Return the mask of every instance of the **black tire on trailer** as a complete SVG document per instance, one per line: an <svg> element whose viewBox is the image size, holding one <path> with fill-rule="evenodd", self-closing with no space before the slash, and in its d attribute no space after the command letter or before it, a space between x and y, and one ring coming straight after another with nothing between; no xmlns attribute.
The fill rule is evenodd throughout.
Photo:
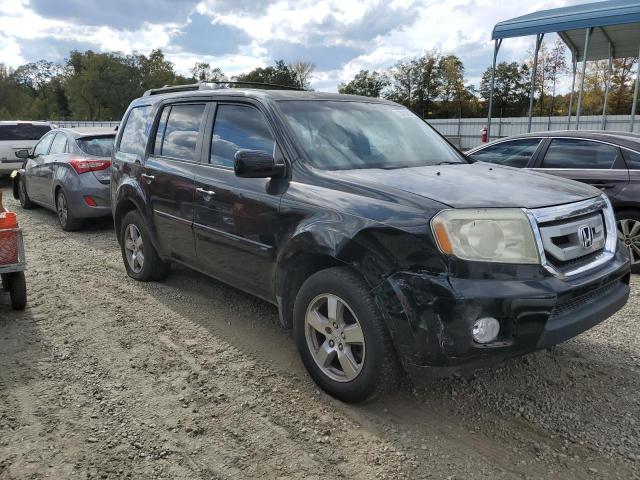
<svg viewBox="0 0 640 480"><path fill-rule="evenodd" d="M10 282L9 291L11 299L11 305L14 310L24 310L27 302L27 293L26 282L24 272L15 272L10 274Z"/></svg>

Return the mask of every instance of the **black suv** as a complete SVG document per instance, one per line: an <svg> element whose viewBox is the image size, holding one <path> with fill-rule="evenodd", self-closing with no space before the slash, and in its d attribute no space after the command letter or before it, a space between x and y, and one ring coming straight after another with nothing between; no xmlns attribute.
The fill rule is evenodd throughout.
<svg viewBox="0 0 640 480"><path fill-rule="evenodd" d="M599 323L622 307L629 297L629 260L626 248L619 248L612 206L606 196L592 186L552 176L478 162L472 164L433 129L401 105L379 99L301 91L225 88L205 84L149 91L130 105L116 137L111 182L115 226L128 275L142 281L163 279L171 263L183 264L278 305L282 325L293 328L295 340L307 370L322 388L344 401L360 401L396 384L403 369L416 380L426 374L445 375L464 367L484 365L562 342Z"/></svg>

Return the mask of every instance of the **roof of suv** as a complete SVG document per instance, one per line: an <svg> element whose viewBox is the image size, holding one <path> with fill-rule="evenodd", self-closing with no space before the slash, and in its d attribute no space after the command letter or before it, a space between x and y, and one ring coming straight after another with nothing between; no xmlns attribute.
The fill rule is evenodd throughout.
<svg viewBox="0 0 640 480"><path fill-rule="evenodd" d="M232 96L265 99L278 101L297 100L319 100L350 101L374 103L382 103L392 105L396 105L395 103L384 99L378 98L323 92L296 90L261 89L247 88L222 88L218 89L192 90L174 92L170 91L166 93L158 93L141 97L134 101L135 104L146 103L154 103L162 99L199 96L207 97L224 96Z"/></svg>

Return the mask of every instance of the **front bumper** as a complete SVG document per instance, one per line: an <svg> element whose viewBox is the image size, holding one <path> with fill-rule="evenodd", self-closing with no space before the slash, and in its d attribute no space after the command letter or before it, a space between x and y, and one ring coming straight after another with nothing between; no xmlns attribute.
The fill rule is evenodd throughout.
<svg viewBox="0 0 640 480"><path fill-rule="evenodd" d="M486 366L567 340L603 321L624 306L629 296L630 265L624 249L618 249L613 259L599 268L576 278L562 280L537 267L510 267L501 272L498 266L490 275L470 278L431 274L427 272L399 272L390 276L373 292L386 320L397 350L407 372L418 379L422 376L445 376L462 369ZM498 319L501 325L501 332L497 340L490 344L482 345L474 342L471 333L473 323L484 315Z"/></svg>

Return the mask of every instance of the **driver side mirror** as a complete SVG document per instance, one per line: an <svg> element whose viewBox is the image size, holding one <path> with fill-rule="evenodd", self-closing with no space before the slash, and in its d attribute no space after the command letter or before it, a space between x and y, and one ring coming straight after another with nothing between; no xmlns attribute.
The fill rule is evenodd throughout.
<svg viewBox="0 0 640 480"><path fill-rule="evenodd" d="M31 158L31 155L29 149L20 149L15 152L15 156L20 159L27 160L25 159Z"/></svg>
<svg viewBox="0 0 640 480"><path fill-rule="evenodd" d="M249 150L238 150L234 156L234 170L236 176L244 178L269 178L282 176L285 172L285 164L277 164L273 155L265 151Z"/></svg>

